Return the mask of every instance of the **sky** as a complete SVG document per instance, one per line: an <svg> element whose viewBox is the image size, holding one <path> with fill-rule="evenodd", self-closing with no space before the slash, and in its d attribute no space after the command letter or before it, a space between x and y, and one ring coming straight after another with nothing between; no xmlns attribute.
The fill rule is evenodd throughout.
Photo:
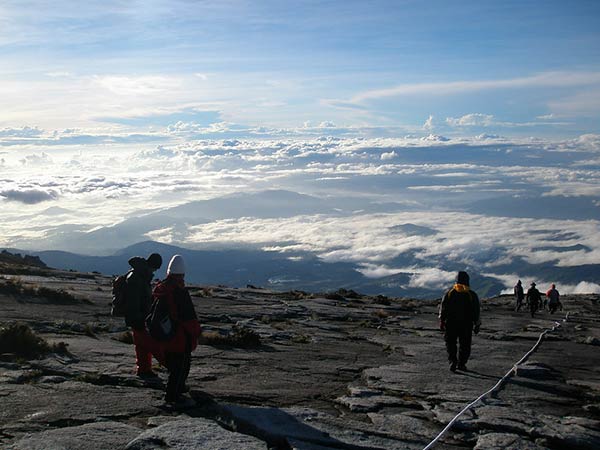
<svg viewBox="0 0 600 450"><path fill-rule="evenodd" d="M285 217L260 216L240 217L233 210L212 219L134 228L134 237L198 248L223 245L251 245L275 251L307 250L328 261L354 262L360 272L375 277L411 269L414 285L447 282L453 275L439 267L444 257L510 282L520 274L511 272L508 263L524 256L530 264L552 263L565 268L600 262L600 3L596 1L287 1L101 1L1 1L0 10L0 246L35 250L60 249L103 255L135 242L124 230L131 220L191 202L276 189L299 193L336 204L338 213L305 212ZM573 280L571 288L600 291L597 280ZM394 265L405 252L418 255L411 267ZM406 224L434 231L416 236ZM103 231L116 230L108 242Z"/></svg>
<svg viewBox="0 0 600 450"><path fill-rule="evenodd" d="M119 1L6 1L0 3L0 127L7 129L29 127L60 133L66 129L113 134L162 132L164 127L178 123L202 128L205 133L230 127L298 128L308 124L328 124L378 136L384 133L399 135L429 129L442 134L478 132L565 137L600 131L600 4L595 1L427 1L273 1Z"/></svg>

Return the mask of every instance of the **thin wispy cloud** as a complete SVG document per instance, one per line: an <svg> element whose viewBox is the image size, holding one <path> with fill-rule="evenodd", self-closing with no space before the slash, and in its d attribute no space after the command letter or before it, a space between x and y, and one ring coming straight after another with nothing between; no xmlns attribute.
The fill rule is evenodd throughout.
<svg viewBox="0 0 600 450"><path fill-rule="evenodd" d="M404 84L384 89L368 90L355 95L350 100L358 103L369 100L410 95L449 95L461 93L487 90L549 87L553 88L583 86L600 86L600 72L583 73L571 72L550 72L526 77L490 80L471 80L444 82Z"/></svg>

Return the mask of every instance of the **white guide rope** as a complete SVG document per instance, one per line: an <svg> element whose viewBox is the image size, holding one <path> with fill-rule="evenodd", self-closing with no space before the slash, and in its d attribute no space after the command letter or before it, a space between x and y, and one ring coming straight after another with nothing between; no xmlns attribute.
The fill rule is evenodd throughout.
<svg viewBox="0 0 600 450"><path fill-rule="evenodd" d="M535 345L517 362L510 369L492 388L482 394L477 398L462 409L446 426L423 450L430 450L444 434L450 429L460 416L473 407L486 396L497 390L516 372L517 366L525 362L537 349L541 343L544 337L547 333L555 331L559 327L568 320L569 313L567 313L564 319L559 322L555 322L554 325L551 329L547 329L541 333Z"/></svg>

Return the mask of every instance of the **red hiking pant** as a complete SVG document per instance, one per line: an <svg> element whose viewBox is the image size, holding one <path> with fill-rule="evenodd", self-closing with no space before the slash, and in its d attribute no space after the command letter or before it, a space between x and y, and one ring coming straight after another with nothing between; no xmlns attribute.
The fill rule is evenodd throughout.
<svg viewBox="0 0 600 450"><path fill-rule="evenodd" d="M136 370L137 374L147 373L152 371L152 345L150 337L146 330L134 329L132 331L136 357Z"/></svg>

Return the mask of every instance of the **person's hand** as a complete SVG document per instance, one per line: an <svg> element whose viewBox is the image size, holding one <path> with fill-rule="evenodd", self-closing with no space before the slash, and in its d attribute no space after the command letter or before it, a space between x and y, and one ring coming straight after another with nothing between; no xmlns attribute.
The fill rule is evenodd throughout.
<svg viewBox="0 0 600 450"><path fill-rule="evenodd" d="M478 334L480 330L480 324L475 324L473 328L473 332L476 334Z"/></svg>
<svg viewBox="0 0 600 450"><path fill-rule="evenodd" d="M445 323L444 321L440 319L439 322L439 328L441 331L445 331Z"/></svg>

